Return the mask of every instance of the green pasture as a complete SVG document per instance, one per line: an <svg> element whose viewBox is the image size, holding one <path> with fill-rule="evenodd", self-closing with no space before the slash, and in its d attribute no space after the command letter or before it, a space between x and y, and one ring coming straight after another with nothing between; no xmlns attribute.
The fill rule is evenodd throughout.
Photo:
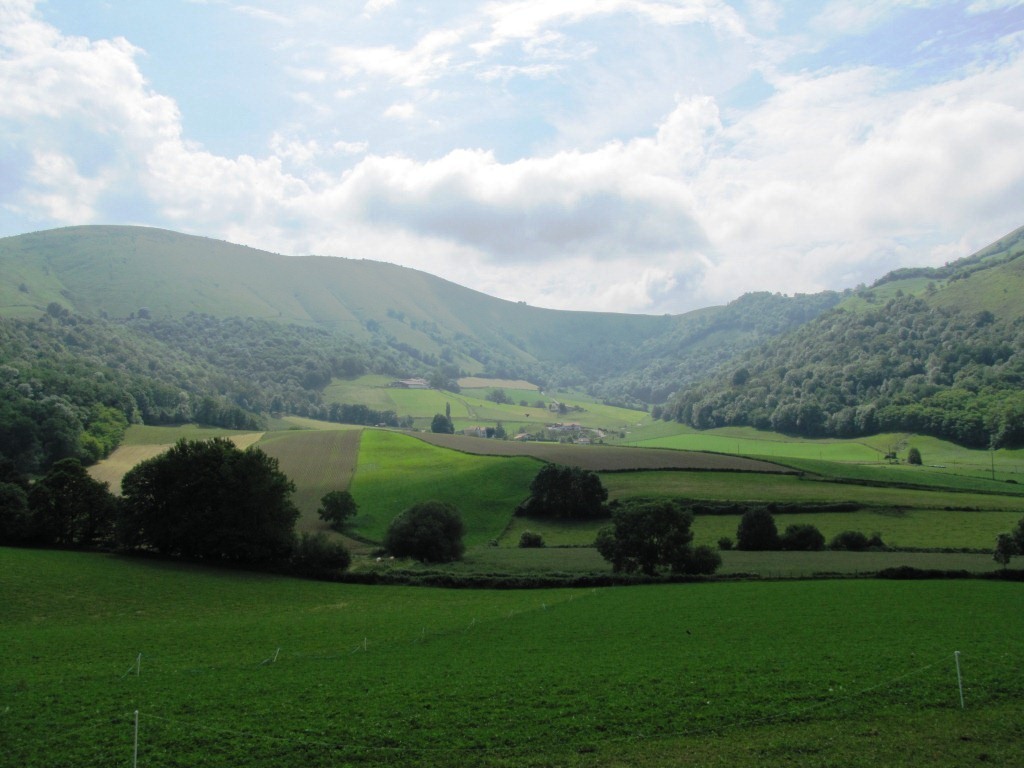
<svg viewBox="0 0 1024 768"><path fill-rule="evenodd" d="M992 550L998 534L1011 530L1022 518L1023 512L996 511L974 512L927 509L863 509L856 512L780 514L774 516L780 534L790 525L813 524L822 532L827 542L842 531L855 530L870 535L877 532L888 546L911 548L981 549ZM610 524L608 520L571 522L567 521L514 518L500 542L501 547L517 548L520 535L528 530L541 534L548 546L591 546L600 527ZM735 539L740 515L697 515L693 522L694 543L716 546L721 537Z"/></svg>
<svg viewBox="0 0 1024 768"><path fill-rule="evenodd" d="M377 410L388 410L394 408L394 401L390 398L394 390L388 386L395 378L382 375L367 375L352 379L333 379L329 385L324 389L323 396L324 402L328 404L338 403L357 404L362 404Z"/></svg>
<svg viewBox="0 0 1024 768"><path fill-rule="evenodd" d="M852 440L839 440L817 441L797 439L767 439L762 433L748 436L701 433L695 430L666 437L648 439L635 443L645 447L670 448L680 450L694 450L773 458L807 458L839 462L881 462L885 453L863 443Z"/></svg>
<svg viewBox="0 0 1024 768"><path fill-rule="evenodd" d="M785 502L851 502L891 508L915 507L923 509L964 508L984 510L1024 511L1024 496L1002 496L988 493L952 492L941 489L931 490L832 482L790 475L743 473L654 471L602 473L602 482L608 490L610 500L637 497L663 498L667 497L703 500Z"/></svg>
<svg viewBox="0 0 1024 768"><path fill-rule="evenodd" d="M504 382L497 382L493 385L463 389L459 394L432 389L422 390L389 387L392 377L366 375L352 380L335 379L324 391L324 402L363 404L379 410L393 410L400 416L413 416L418 428L429 428L430 421L436 413L445 413L446 405L450 407L452 419L457 430L475 426L492 426L500 420L508 429L521 427L534 431L550 423L574 422L590 428L602 428L616 432L649 417L646 413L605 405L583 394L562 392L549 396L535 390L515 389L499 386ZM532 406L539 398L548 404L554 399L571 407L578 406L584 409L563 414ZM501 388L514 402L510 404L500 404L487 400L488 392ZM529 406L518 405L524 399Z"/></svg>
<svg viewBox="0 0 1024 768"><path fill-rule="evenodd" d="M872 574L887 568L906 566L926 570L960 570L976 573L998 570L1000 566L986 553L878 552L752 552L731 550L720 552L723 563L717 574L724 576L753 574L763 578L809 578L817 574ZM522 574L553 573L576 574L608 573L608 564L593 547L572 546L517 549L501 546L476 548L468 552L462 562L451 566L452 571L458 573L485 573ZM379 568L396 567L386 564Z"/></svg>
<svg viewBox="0 0 1024 768"><path fill-rule="evenodd" d="M94 554L0 549L0 630L4 638L4 664L0 666L0 740L6 765L24 767L132 765L136 711L139 765L255 768L315 766L621 766L628 765L733 767L927 765L939 768L979 764L1010 766L1024 763L1024 727L1019 716L1024 683L1023 623L1019 584L981 581L886 582L873 580L719 583L605 589L490 591L336 585ZM953 651L959 651L964 687L961 707Z"/></svg>
<svg viewBox="0 0 1024 768"><path fill-rule="evenodd" d="M359 513L353 524L360 535L375 541L382 540L388 526L395 516L416 503L433 499L449 502L459 510L466 528L465 543L470 546L499 537L514 509L528 494L529 485L541 465L537 460L529 458L505 458L474 456L436 447L407 435L379 430L366 430L363 434L356 471L350 489L359 507Z"/></svg>
<svg viewBox="0 0 1024 768"><path fill-rule="evenodd" d="M195 440L206 440L218 437L236 437L242 435L252 434L253 430L234 430L190 424L177 426L151 426L138 424L130 426L126 431L122 445L128 446L143 445L173 445L180 439Z"/></svg>
<svg viewBox="0 0 1024 768"><path fill-rule="evenodd" d="M896 482L915 482L900 477L892 472L927 473L991 480L993 473L998 482L1015 479L1024 486L1024 449L1000 449L993 452L968 448L927 436L888 433L844 440L830 439L816 440L787 436L746 427L730 427L701 431L672 422L652 422L633 428L624 441L637 446L709 451L760 457L764 459L822 461L845 465L863 465L883 470ZM918 467L905 464L907 450L915 446L922 453L923 465ZM883 457L893 450L901 461L896 465L888 465ZM846 466L832 470L832 474L848 475L855 469Z"/></svg>

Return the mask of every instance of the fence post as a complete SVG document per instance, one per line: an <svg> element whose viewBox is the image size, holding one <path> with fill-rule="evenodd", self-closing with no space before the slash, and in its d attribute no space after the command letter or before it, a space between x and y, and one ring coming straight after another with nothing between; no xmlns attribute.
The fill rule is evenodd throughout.
<svg viewBox="0 0 1024 768"><path fill-rule="evenodd" d="M961 709L965 708L963 691L962 678L960 664L960 651L955 651L954 655L957 675L959 694Z"/></svg>

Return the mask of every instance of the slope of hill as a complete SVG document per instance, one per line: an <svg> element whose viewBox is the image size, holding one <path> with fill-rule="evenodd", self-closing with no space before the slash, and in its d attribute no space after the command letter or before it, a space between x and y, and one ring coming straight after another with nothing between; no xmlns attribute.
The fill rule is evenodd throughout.
<svg viewBox="0 0 1024 768"><path fill-rule="evenodd" d="M178 325L196 314L217 318L245 318L320 328L371 348L388 347L407 360L408 373L445 368L440 379L449 380L465 373L527 379L550 386L588 386L592 393L631 405L662 400L679 385L680 376L705 375L734 353L809 319L838 301L835 294L793 297L757 293L731 304L678 316L653 316L549 310L497 299L418 271L375 261L320 257L286 257L210 239L139 227L87 226L39 232L0 240L0 316L33 320L52 305L76 315L122 322L131 317Z"/></svg>
<svg viewBox="0 0 1024 768"><path fill-rule="evenodd" d="M981 252L941 269L944 282L920 285L917 271L895 272L858 297L858 305L850 302L735 360L729 373L681 391L663 414L698 428L729 425L749 425L792 434L845 437L883 431L921 432L972 446L1018 446L1024 443L1024 305L1024 230L1019 230ZM874 291L895 286L893 297L881 303ZM905 295L899 285L920 287L920 296Z"/></svg>

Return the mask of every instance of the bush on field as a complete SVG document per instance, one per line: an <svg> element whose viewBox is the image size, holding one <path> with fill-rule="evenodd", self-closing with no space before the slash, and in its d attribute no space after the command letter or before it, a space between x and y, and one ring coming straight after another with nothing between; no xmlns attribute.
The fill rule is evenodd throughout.
<svg viewBox="0 0 1024 768"><path fill-rule="evenodd" d="M347 548L339 542L330 541L323 533L310 534L304 533L297 543L293 552L291 563L293 571L298 574L320 578L328 577L347 569L351 562L351 555Z"/></svg>
<svg viewBox="0 0 1024 768"><path fill-rule="evenodd" d="M727 536L723 536L718 539L718 549L725 551L732 550L734 544L733 539Z"/></svg>
<svg viewBox="0 0 1024 768"><path fill-rule="evenodd" d="M773 516L769 510L764 508L753 508L743 514L737 530L737 549L749 551L774 550L779 549L779 538L777 528Z"/></svg>
<svg viewBox="0 0 1024 768"><path fill-rule="evenodd" d="M885 545L879 533L874 533L869 537L863 533L858 531L845 531L838 534L831 540L829 548L833 550L860 551L884 549Z"/></svg>
<svg viewBox="0 0 1024 768"><path fill-rule="evenodd" d="M721 563L720 557L709 547L701 547L695 552L690 546L693 536L691 529L693 515L670 501L624 504L613 512L612 526L602 529L598 534L595 545L601 555L611 563L614 571L630 573L638 571L653 576L659 568L668 568L672 573L703 574L713 573Z"/></svg>
<svg viewBox="0 0 1024 768"><path fill-rule="evenodd" d="M445 563L460 559L464 551L462 538L464 531L463 523L456 508L448 503L434 500L416 504L398 515L390 524L383 543L386 550L395 557L408 557L428 563Z"/></svg>
<svg viewBox="0 0 1024 768"><path fill-rule="evenodd" d="M544 542L543 537L541 534L529 531L524 531L520 537L518 546L521 548L539 548L544 547Z"/></svg>
<svg viewBox="0 0 1024 768"><path fill-rule="evenodd" d="M825 537L816 526L809 524L794 524L788 526L780 539L781 550L798 551L819 551L825 548Z"/></svg>

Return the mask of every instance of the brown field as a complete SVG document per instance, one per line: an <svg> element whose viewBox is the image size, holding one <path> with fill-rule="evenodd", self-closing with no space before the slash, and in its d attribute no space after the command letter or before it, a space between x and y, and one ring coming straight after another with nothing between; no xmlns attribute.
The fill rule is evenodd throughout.
<svg viewBox="0 0 1024 768"><path fill-rule="evenodd" d="M119 494L123 477L131 469L141 462L153 458L167 450L175 441L165 443L132 445L123 445L115 450L108 458L88 468L89 475L98 481L107 483L113 493ZM239 447L244 449L258 441L264 433L255 432L240 434L228 438Z"/></svg>
<svg viewBox="0 0 1024 768"><path fill-rule="evenodd" d="M257 446L268 455L278 460L280 470L296 483L297 490L292 499L302 514L296 528L300 531L325 530L324 526L317 516L321 497L332 490L348 490L358 459L359 447L362 431L358 429L327 430L276 433Z"/></svg>
<svg viewBox="0 0 1024 768"><path fill-rule="evenodd" d="M429 433L413 433L413 436L431 444L472 454L498 456L527 456L550 462L596 471L652 470L717 470L788 474L795 474L794 470L768 462L734 456L699 452L600 445L577 445L557 443L504 441L464 436Z"/></svg>

